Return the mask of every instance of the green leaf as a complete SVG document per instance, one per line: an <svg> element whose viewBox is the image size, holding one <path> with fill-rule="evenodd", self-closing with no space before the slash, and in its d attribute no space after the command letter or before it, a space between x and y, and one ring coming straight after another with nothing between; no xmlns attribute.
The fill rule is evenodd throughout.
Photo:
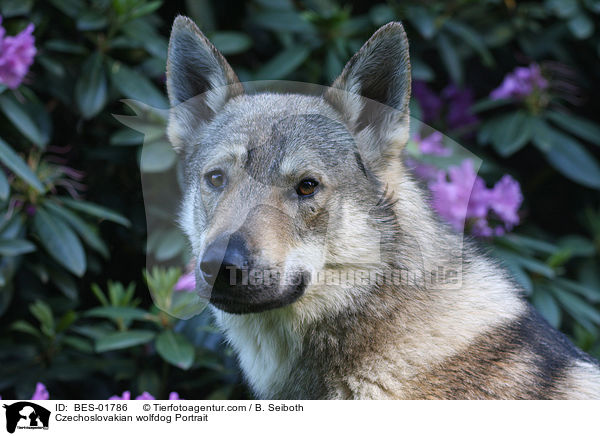
<svg viewBox="0 0 600 436"><path fill-rule="evenodd" d="M216 32L211 35L210 40L223 55L232 55L241 53L248 50L252 45L252 40L246 34L239 32Z"/></svg>
<svg viewBox="0 0 600 436"><path fill-rule="evenodd" d="M82 212L88 215L114 222L122 225L126 227L132 226L129 220L121 215L107 208L96 204L78 200L76 201L66 197L55 197L68 207L74 210Z"/></svg>
<svg viewBox="0 0 600 436"><path fill-rule="evenodd" d="M388 23L396 20L396 15L393 9L389 5L385 4L379 4L374 6L369 10L369 14L370 18L374 25L378 26L378 27Z"/></svg>
<svg viewBox="0 0 600 436"><path fill-rule="evenodd" d="M186 245L186 241L180 230L172 229L163 233L158 240L153 254L158 261L163 261L171 259L183 251Z"/></svg>
<svg viewBox="0 0 600 436"><path fill-rule="evenodd" d="M103 306L109 306L110 303L100 288L97 284L93 283L91 286L92 291L99 301Z"/></svg>
<svg viewBox="0 0 600 436"><path fill-rule="evenodd" d="M68 328L76 321L78 317L75 311L71 310L69 310L59 319L56 328L56 332L60 333L64 331Z"/></svg>
<svg viewBox="0 0 600 436"><path fill-rule="evenodd" d="M119 62L112 62L110 74L113 86L124 96L132 99L137 100L154 107L166 109L169 105L163 93L158 90L151 81L143 75Z"/></svg>
<svg viewBox="0 0 600 436"><path fill-rule="evenodd" d="M84 8L86 7L86 3L79 0L49 0L52 4L66 15L70 17L75 18L80 15L84 13Z"/></svg>
<svg viewBox="0 0 600 436"><path fill-rule="evenodd" d="M7 199L10 192L10 186L3 170L1 168L0 170L0 200L3 201Z"/></svg>
<svg viewBox="0 0 600 436"><path fill-rule="evenodd" d="M520 264L515 258L512 252L502 249L495 247L493 251L496 257L499 258L504 265L509 271L517 283L522 286L527 295L531 294L533 289L533 285L529 276L523 269Z"/></svg>
<svg viewBox="0 0 600 436"><path fill-rule="evenodd" d="M109 258L110 254L107 246L92 227L70 210L52 201L45 201L43 205L55 218L63 220L68 223L70 227L74 229L84 242L91 248L98 252L105 258Z"/></svg>
<svg viewBox="0 0 600 436"><path fill-rule="evenodd" d="M0 5L0 14L5 18L22 15L27 15L30 11L33 5L33 0L3 0Z"/></svg>
<svg viewBox="0 0 600 436"><path fill-rule="evenodd" d="M499 247L494 247L494 253L503 259L505 259L509 262L513 262L526 270L539 274L550 279L554 278L556 274L552 268L546 264L532 257L530 257Z"/></svg>
<svg viewBox="0 0 600 436"><path fill-rule="evenodd" d="M75 99L82 116L86 119L91 118L100 112L106 103L107 93L107 83L103 68L103 60L101 52L94 52L84 63L82 67L81 74L75 86Z"/></svg>
<svg viewBox="0 0 600 436"><path fill-rule="evenodd" d="M29 334L36 337L41 337L40 333L33 325L26 321L22 320L18 320L14 322L13 322L10 327L11 330Z"/></svg>
<svg viewBox="0 0 600 436"><path fill-rule="evenodd" d="M584 285L570 280L563 279L559 279L555 281L556 285L582 296L592 303L596 303L600 302L600 289Z"/></svg>
<svg viewBox="0 0 600 436"><path fill-rule="evenodd" d="M590 240L584 237L576 235L569 235L560 239L559 242L561 248L568 250L572 256L588 257L593 256L596 250L594 243Z"/></svg>
<svg viewBox="0 0 600 436"><path fill-rule="evenodd" d="M491 109L493 109L504 106L509 104L514 103L515 99L500 99L484 98L473 105L469 110L473 113L477 113Z"/></svg>
<svg viewBox="0 0 600 436"><path fill-rule="evenodd" d="M156 344L156 350L163 359L173 365L186 370L192 366L194 359L194 347L182 334L176 333L171 330L166 330L157 337Z"/></svg>
<svg viewBox="0 0 600 436"><path fill-rule="evenodd" d="M502 239L506 239L520 247L526 247L539 252L546 254L552 254L560 249L559 247L553 244L549 243L544 240L534 238L514 233L502 237Z"/></svg>
<svg viewBox="0 0 600 436"><path fill-rule="evenodd" d="M517 256L520 263L524 268L532 272L537 273L541 275L550 279L554 278L556 274L552 268L543 262L533 258L525 257L521 256Z"/></svg>
<svg viewBox="0 0 600 436"><path fill-rule="evenodd" d="M156 141L143 146L141 151L140 166L141 171L147 173L156 173L163 172L171 168L176 163L177 156L170 143L166 141Z"/></svg>
<svg viewBox="0 0 600 436"><path fill-rule="evenodd" d="M540 313L548 322L551 325L556 328L560 327L561 319L561 311L556 301L550 292L543 290L536 290L532 297L532 303Z"/></svg>
<svg viewBox="0 0 600 436"><path fill-rule="evenodd" d="M566 18L574 15L579 9L578 5L577 0L545 0L545 7L554 12L558 17L562 18Z"/></svg>
<svg viewBox="0 0 600 436"><path fill-rule="evenodd" d="M338 76L341 72L344 66L343 61L337 53L335 48L328 49L325 57L325 61L324 68L325 76L329 81L333 82ZM414 63L412 71L414 76Z"/></svg>
<svg viewBox="0 0 600 436"><path fill-rule="evenodd" d="M123 320L127 321L134 320L149 321L149 313L141 309L132 307L110 306L104 306L102 307L96 307L85 312L84 315L88 317L96 317L107 318L115 320Z"/></svg>
<svg viewBox="0 0 600 436"><path fill-rule="evenodd" d="M23 135L37 146L42 148L46 145L46 140L39 128L30 115L21 104L18 103L12 95L5 95L0 95L0 109L4 114Z"/></svg>
<svg viewBox="0 0 600 436"><path fill-rule="evenodd" d="M83 31L88 31L99 30L107 26L108 22L107 14L99 11L91 10L85 10L82 14L78 15L76 23L77 29Z"/></svg>
<svg viewBox="0 0 600 436"><path fill-rule="evenodd" d="M76 43L70 41L57 39L52 39L54 40L49 40L45 43L45 47L50 50L70 54L76 54L81 55L86 53L86 48L83 46Z"/></svg>
<svg viewBox="0 0 600 436"><path fill-rule="evenodd" d="M39 192L44 192L45 188L27 164L0 138L0 160L14 173Z"/></svg>
<svg viewBox="0 0 600 436"><path fill-rule="evenodd" d="M73 301L77 301L78 297L78 289L76 284L72 277L67 273L62 270L52 268L48 272L50 279L55 286L68 298Z"/></svg>
<svg viewBox="0 0 600 436"><path fill-rule="evenodd" d="M597 124L580 117L574 115L551 111L546 113L546 117L552 121L560 127L579 137L588 141L596 145L600 145L600 126Z"/></svg>
<svg viewBox="0 0 600 436"><path fill-rule="evenodd" d="M462 84L463 73L461 59L456 50L455 46L450 39L443 33L438 35L437 40L437 46L438 52L453 82L457 84Z"/></svg>
<svg viewBox="0 0 600 436"><path fill-rule="evenodd" d="M512 155L523 147L531 138L533 122L531 117L524 110L520 110L502 116L498 121L493 135L490 139L494 148L501 156L506 157Z"/></svg>
<svg viewBox="0 0 600 436"><path fill-rule="evenodd" d="M554 168L570 179L582 185L597 189L600 189L600 166L594 156L590 153L575 139L557 130L552 128L546 124L543 129L537 129L536 133L533 137L534 144L544 152L547 160Z"/></svg>
<svg viewBox="0 0 600 436"><path fill-rule="evenodd" d="M35 245L29 241L22 239L0 239L0 256L16 256L32 252L36 250Z"/></svg>
<svg viewBox="0 0 600 436"><path fill-rule="evenodd" d="M117 131L111 135L110 142L111 145L124 146L133 146L141 145L144 141L144 134L129 128L125 128Z"/></svg>
<svg viewBox="0 0 600 436"><path fill-rule="evenodd" d="M310 53L309 48L303 45L296 45L284 50L264 64L256 73L255 80L270 80L283 79L298 68L308 57Z"/></svg>
<svg viewBox="0 0 600 436"><path fill-rule="evenodd" d="M521 287L523 288L527 295L531 293L533 289L533 285L531 280L529 276L518 263L508 259L503 259L503 262L510 272L512 276Z"/></svg>
<svg viewBox="0 0 600 436"><path fill-rule="evenodd" d="M57 219L41 208L38 208L34 217L33 224L34 229L47 252L51 257L68 270L79 277L83 275L86 269L86 260L84 251L80 241L72 230L62 221Z"/></svg>
<svg viewBox="0 0 600 436"><path fill-rule="evenodd" d="M35 302L29 305L30 311L33 315L40 323L41 327L41 331L46 335L50 337L54 335L55 331L55 324L53 315L52 310L48 304L40 300L36 300Z"/></svg>
<svg viewBox="0 0 600 436"><path fill-rule="evenodd" d="M147 330L128 330L130 331L116 332L107 334L97 339L95 348L96 352L100 353L108 351L128 348L147 343L155 338L155 332Z"/></svg>
<svg viewBox="0 0 600 436"><path fill-rule="evenodd" d="M584 12L580 12L568 20L567 26L571 32L576 38L581 39L586 39L590 37L594 32L594 23Z"/></svg>
<svg viewBox="0 0 600 436"><path fill-rule="evenodd" d="M62 341L65 344L75 349L84 353L89 354L93 353L94 349L90 342L82 338L75 336L63 336Z"/></svg>
<svg viewBox="0 0 600 436"><path fill-rule="evenodd" d="M406 14L408 19L417 29L425 39L431 39L435 35L436 31L435 18L426 7L422 6L409 6L406 10Z"/></svg>
<svg viewBox="0 0 600 436"><path fill-rule="evenodd" d="M433 69L428 65L420 59L416 57L412 57L411 62L411 74L413 79L427 81L432 81L435 77L435 73Z"/></svg>
<svg viewBox="0 0 600 436"><path fill-rule="evenodd" d="M482 60L484 65L489 66L493 65L494 60L490 52L486 46L481 34L462 22L450 19L445 21L444 28L451 32L470 46L478 53Z"/></svg>
<svg viewBox="0 0 600 436"><path fill-rule="evenodd" d="M160 8L162 4L162 0L154 0L156 1L151 1L147 3L143 3L132 10L129 15L129 20L137 19L138 18L150 14Z"/></svg>
<svg viewBox="0 0 600 436"><path fill-rule="evenodd" d="M576 321L589 330L593 329L595 325L600 325L600 312L591 305L582 300L578 297L555 286L551 286L554 295L559 302L565 309Z"/></svg>
<svg viewBox="0 0 600 436"><path fill-rule="evenodd" d="M305 19L297 12L293 10L288 10L284 11L270 11L260 12L253 15L252 21L265 29L280 32L288 32L301 33L305 35L316 33L316 29L310 22Z"/></svg>

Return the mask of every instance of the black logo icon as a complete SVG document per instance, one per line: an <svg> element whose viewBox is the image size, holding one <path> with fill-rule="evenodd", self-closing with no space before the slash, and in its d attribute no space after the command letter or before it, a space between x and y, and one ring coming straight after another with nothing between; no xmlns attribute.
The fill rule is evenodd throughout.
<svg viewBox="0 0 600 436"><path fill-rule="evenodd" d="M6 428L9 433L14 433L16 428L23 429L48 429L49 421L51 412L45 408L32 402L21 401L8 405L2 405L6 410Z"/></svg>

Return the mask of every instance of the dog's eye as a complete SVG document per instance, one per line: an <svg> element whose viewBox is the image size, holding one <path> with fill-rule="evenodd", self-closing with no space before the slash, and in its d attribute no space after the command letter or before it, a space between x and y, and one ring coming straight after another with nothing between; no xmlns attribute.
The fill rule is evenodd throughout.
<svg viewBox="0 0 600 436"><path fill-rule="evenodd" d="M210 172L205 175L206 180L209 185L215 188L220 188L224 186L225 182L225 176L222 171L218 170L215 170Z"/></svg>
<svg viewBox="0 0 600 436"><path fill-rule="evenodd" d="M315 190L319 183L315 180L311 179L304 179L297 185L296 190L297 194L301 197L306 197L310 196L314 194Z"/></svg>

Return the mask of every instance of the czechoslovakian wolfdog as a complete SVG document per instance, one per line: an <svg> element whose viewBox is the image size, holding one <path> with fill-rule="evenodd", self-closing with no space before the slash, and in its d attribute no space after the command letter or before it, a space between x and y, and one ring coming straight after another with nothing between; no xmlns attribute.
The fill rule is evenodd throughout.
<svg viewBox="0 0 600 436"><path fill-rule="evenodd" d="M238 356L245 378L257 397L268 399L551 399L600 398L600 368L597 362L573 346L568 339L545 322L521 296L521 291L505 270L439 221L431 211L424 194L401 161L409 126L410 68L408 42L401 23L390 23L379 29L351 59L333 85L320 95L285 93L247 93L226 61L189 18L176 18L170 40L167 70L167 85L171 107L167 135L183 161L185 187L179 222L189 239L195 260L197 291L209 299L216 319ZM428 280L440 271L445 272L436 280Z"/></svg>

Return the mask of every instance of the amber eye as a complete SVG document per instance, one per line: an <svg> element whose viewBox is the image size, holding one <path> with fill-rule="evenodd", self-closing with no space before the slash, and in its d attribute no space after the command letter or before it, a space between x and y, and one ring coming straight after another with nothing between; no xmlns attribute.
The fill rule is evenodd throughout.
<svg viewBox="0 0 600 436"><path fill-rule="evenodd" d="M310 196L314 194L315 190L319 183L316 181L312 179L304 179L306 180L303 180L297 185L296 190L297 194L301 197L306 197Z"/></svg>
<svg viewBox="0 0 600 436"><path fill-rule="evenodd" d="M221 170L215 170L208 173L207 173L205 177L209 185L215 188L220 188L224 186L225 182L225 176Z"/></svg>

